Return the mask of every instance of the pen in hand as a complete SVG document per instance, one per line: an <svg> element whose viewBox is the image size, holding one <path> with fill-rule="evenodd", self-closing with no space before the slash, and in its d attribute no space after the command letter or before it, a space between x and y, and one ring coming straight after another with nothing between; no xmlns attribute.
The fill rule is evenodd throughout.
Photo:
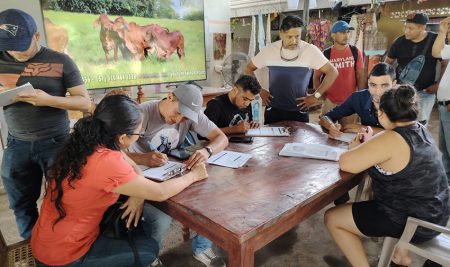
<svg viewBox="0 0 450 267"><path fill-rule="evenodd" d="M329 125L329 133L331 137L336 137L341 135L341 130L340 132L341 127L339 123L338 122L334 123L328 116L323 116L323 118Z"/></svg>

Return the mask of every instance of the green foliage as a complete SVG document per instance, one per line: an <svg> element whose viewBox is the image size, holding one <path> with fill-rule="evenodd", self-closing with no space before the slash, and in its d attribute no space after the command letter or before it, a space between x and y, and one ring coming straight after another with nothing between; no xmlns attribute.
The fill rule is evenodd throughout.
<svg viewBox="0 0 450 267"><path fill-rule="evenodd" d="M144 17L165 18L178 18L178 15L171 5L171 0L92 0L41 0L42 6L44 10L64 11L82 13L99 14L105 12L112 15L120 15Z"/></svg>
<svg viewBox="0 0 450 267"><path fill-rule="evenodd" d="M66 12L44 11L44 16L52 20L55 24L63 26L68 32L69 37L68 52L79 68L86 85L90 89L97 88L112 87L127 85L156 83L174 81L197 80L205 78L205 63L203 21L184 21L176 19L160 19L126 16L125 20L135 22L139 25L144 25L155 23L168 28L170 32L179 31L184 35L185 53L185 59L181 62L176 53L166 60L158 60L156 55L151 55L142 62L134 60L124 60L119 50L117 63L105 64L105 55L101 45L98 28L93 28L92 23L98 18L98 14L85 14ZM117 16L109 15L110 19L114 20ZM111 60L114 54L110 51Z"/></svg>
<svg viewBox="0 0 450 267"><path fill-rule="evenodd" d="M188 20L193 20L191 21L200 20L204 20L204 14L202 10L195 10L197 11L193 11L185 16L183 19Z"/></svg>

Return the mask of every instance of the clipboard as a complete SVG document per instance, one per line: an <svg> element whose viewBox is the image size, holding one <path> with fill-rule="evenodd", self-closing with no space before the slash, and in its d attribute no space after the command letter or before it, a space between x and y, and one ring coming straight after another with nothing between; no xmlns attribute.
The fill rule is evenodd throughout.
<svg viewBox="0 0 450 267"><path fill-rule="evenodd" d="M187 170L186 165L182 163L172 161L168 161L165 165L158 167L154 167L150 168L142 165L139 166L143 172L143 175L147 178L157 181L161 182L184 174Z"/></svg>
<svg viewBox="0 0 450 267"><path fill-rule="evenodd" d="M34 93L35 91L32 85L28 82L27 83L12 89L7 89L3 91L0 91L0 106L6 106L11 104L16 103L15 98L19 93Z"/></svg>

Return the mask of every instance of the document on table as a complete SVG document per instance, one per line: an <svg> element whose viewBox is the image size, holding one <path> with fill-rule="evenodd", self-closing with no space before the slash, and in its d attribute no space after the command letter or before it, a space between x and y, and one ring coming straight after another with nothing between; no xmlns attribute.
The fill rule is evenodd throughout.
<svg viewBox="0 0 450 267"><path fill-rule="evenodd" d="M237 152L224 150L224 151L210 157L207 162L210 164L227 167L232 168L238 168L243 166L252 156L253 155Z"/></svg>
<svg viewBox="0 0 450 267"><path fill-rule="evenodd" d="M158 167L154 167L150 168L146 166L139 165L139 166L143 172L144 176L151 179L159 181L164 181L183 173L186 169L186 165L182 163L172 161L168 161L165 165Z"/></svg>
<svg viewBox="0 0 450 267"><path fill-rule="evenodd" d="M20 93L34 93L35 91L32 85L28 82L23 85L16 87L17 88L5 89L4 91L0 91L0 106L6 106L15 103L15 97Z"/></svg>
<svg viewBox="0 0 450 267"><path fill-rule="evenodd" d="M245 135L248 136L263 136L267 137L276 136L289 136L290 134L289 130L285 127L258 127L260 128L250 129L248 130Z"/></svg>
<svg viewBox="0 0 450 267"><path fill-rule="evenodd" d="M342 133L342 135L338 137L330 137L331 139L338 140L344 142L349 143L355 138L357 134L355 133Z"/></svg>
<svg viewBox="0 0 450 267"><path fill-rule="evenodd" d="M335 147L319 144L292 143L286 143L282 149L279 153L280 156L289 156L309 158L317 159L321 159L334 161L338 161L341 154L347 150Z"/></svg>

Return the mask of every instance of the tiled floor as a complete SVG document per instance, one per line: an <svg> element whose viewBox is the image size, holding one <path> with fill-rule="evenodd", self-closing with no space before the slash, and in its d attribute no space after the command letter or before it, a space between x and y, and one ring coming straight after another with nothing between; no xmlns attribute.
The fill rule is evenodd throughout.
<svg viewBox="0 0 450 267"><path fill-rule="evenodd" d="M266 267L277 267L281 266L292 267L349 267L349 265L337 247L331 239L323 223L323 214L326 209L324 209L302 223L298 226L260 250L256 253L255 266ZM183 243L180 224L175 222L172 225L165 239L164 246L161 258L167 267L190 267L203 266L192 257L191 253L190 242ZM5 194L0 194L0 228L8 243L16 242L20 240L18 236L12 212L8 209L7 198ZM368 254L372 266L376 266L378 254L381 249L382 240L364 239L364 245ZM437 141L438 127L438 116L436 110L433 113L429 128ZM412 267L418 267L422 265L423 259L416 258ZM318 110L311 114L311 122L317 122L318 114Z"/></svg>

